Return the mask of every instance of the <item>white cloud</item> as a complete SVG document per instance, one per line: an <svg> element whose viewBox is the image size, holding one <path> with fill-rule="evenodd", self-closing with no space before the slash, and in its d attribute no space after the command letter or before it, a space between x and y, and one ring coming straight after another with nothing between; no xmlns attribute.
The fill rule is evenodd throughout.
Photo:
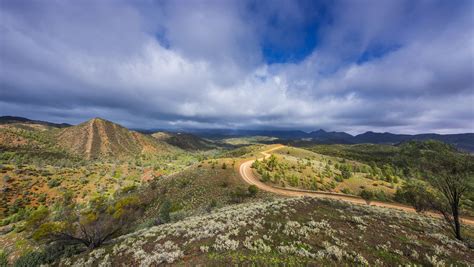
<svg viewBox="0 0 474 267"><path fill-rule="evenodd" d="M135 127L262 127L325 128L353 132L376 130L416 132L425 131L455 132L472 131L473 110L468 100L473 100L473 78L474 46L472 24L464 10L456 9L456 20L432 5L414 7L414 14L405 14L407 6L401 2L379 3L368 9L345 2L336 5L331 13L335 23L321 26L318 48L302 62L269 65L263 60L261 49L265 31L273 31L262 18L252 22L244 4L228 1L187 3L171 2L160 5L117 3L113 6L104 2L57 2L25 9L9 2L1 11L0 32L0 81L1 113L75 122L88 117L101 116ZM355 62L359 54L376 46L395 42L398 47L379 58L360 64ZM269 10L255 14L278 15L282 23L300 25L304 10L288 4L289 21L282 19L285 10ZM426 31L426 25L438 25L438 31ZM423 7L433 13L425 13Z"/></svg>

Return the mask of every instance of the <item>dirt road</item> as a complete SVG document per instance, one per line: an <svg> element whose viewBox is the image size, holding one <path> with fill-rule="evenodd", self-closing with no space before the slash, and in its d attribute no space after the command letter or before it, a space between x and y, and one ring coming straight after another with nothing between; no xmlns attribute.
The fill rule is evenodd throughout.
<svg viewBox="0 0 474 267"><path fill-rule="evenodd" d="M239 169L242 179L248 183L255 185L262 190L280 195L292 197L304 196L326 198L336 199L362 205L367 205L365 200L357 196L326 192L318 192L306 190L293 189L289 189L276 187L260 182L259 178L255 176L251 167L252 163L256 160L250 160L241 164ZM402 210L408 212L416 212L413 208L405 205L393 203L388 203L376 201L371 201L369 205L374 206ZM286 146L283 145L279 145L260 153L265 157L259 159L267 158L271 156L270 152ZM464 224L474 225L474 220L465 218L461 219ZM424 213L434 217L441 217L441 215L436 213Z"/></svg>

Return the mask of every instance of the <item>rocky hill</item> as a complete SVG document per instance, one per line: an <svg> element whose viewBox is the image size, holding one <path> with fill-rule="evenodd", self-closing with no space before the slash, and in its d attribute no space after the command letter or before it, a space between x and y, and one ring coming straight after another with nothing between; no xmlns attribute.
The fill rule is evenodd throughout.
<svg viewBox="0 0 474 267"><path fill-rule="evenodd" d="M124 158L138 155L142 153L159 153L168 152L172 149L170 146L151 137L137 132L131 131L124 127L106 120L98 118L93 119L75 126L68 127L59 132L56 136L58 141L58 145L76 154L81 155L88 159L106 158L110 157L119 158Z"/></svg>

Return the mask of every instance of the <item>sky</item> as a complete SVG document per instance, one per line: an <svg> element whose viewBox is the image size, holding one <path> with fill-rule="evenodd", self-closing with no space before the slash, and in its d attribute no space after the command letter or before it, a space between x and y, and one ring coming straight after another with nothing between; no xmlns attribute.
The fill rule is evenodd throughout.
<svg viewBox="0 0 474 267"><path fill-rule="evenodd" d="M94 117L101 117L132 128L211 128L328 130L345 131L353 134L368 131L407 133L435 132L440 133L474 132L474 1L348 0L339 1L229 0L204 1L190 0L157 1L147 0L126 1L114 0L49 1L17 0L0 0L0 115L12 115L57 122L78 123Z"/></svg>

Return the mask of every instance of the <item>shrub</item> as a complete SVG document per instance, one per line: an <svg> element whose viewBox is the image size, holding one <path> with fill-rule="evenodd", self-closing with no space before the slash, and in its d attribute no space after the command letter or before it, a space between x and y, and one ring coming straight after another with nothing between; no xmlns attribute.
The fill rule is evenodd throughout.
<svg viewBox="0 0 474 267"><path fill-rule="evenodd" d="M58 180L56 179L52 179L48 181L47 184L49 188L53 188L58 186L62 183Z"/></svg>
<svg viewBox="0 0 474 267"><path fill-rule="evenodd" d="M165 200L160 206L159 217L160 222L165 223L171 222L169 221L171 220L170 218L171 206L172 208L171 203L169 200Z"/></svg>
<svg viewBox="0 0 474 267"><path fill-rule="evenodd" d="M125 194L127 194L133 192L137 189L137 186L133 184L134 185L129 185L122 188L121 187L120 193Z"/></svg>
<svg viewBox="0 0 474 267"><path fill-rule="evenodd" d="M270 174L268 172L264 171L261 177L261 181L264 182L268 182L270 179Z"/></svg>
<svg viewBox="0 0 474 267"><path fill-rule="evenodd" d="M43 257L42 253L34 251L33 252L29 252L19 257L16 261L14 265L16 267L27 267L40 266L43 262Z"/></svg>
<svg viewBox="0 0 474 267"><path fill-rule="evenodd" d="M343 169L341 172L342 178L347 179L348 179L352 176L351 172L347 169Z"/></svg>
<svg viewBox="0 0 474 267"><path fill-rule="evenodd" d="M237 203L241 203L247 197L247 193L248 191L241 187L238 187L234 189L235 190L231 192L231 198L232 202Z"/></svg>
<svg viewBox="0 0 474 267"><path fill-rule="evenodd" d="M341 191L342 193L347 194L353 194L353 192L348 188L343 188Z"/></svg>
<svg viewBox="0 0 474 267"><path fill-rule="evenodd" d="M389 196L387 196L387 194L382 190L377 190L379 191L374 191L374 199L378 199L376 200L387 202L391 200Z"/></svg>
<svg viewBox="0 0 474 267"><path fill-rule="evenodd" d="M0 267L7 267L8 265L8 254L2 250L0 250Z"/></svg>
<svg viewBox="0 0 474 267"><path fill-rule="evenodd" d="M256 185L250 185L248 188L248 192L251 197L255 197L259 190Z"/></svg>
<svg viewBox="0 0 474 267"><path fill-rule="evenodd" d="M72 194L66 192L60 205L55 211L54 216L50 216L49 220L42 224L33 232L32 237L36 240L41 240L48 243L59 242L69 245L82 245L90 249L93 249L100 246L107 241L130 230L137 217L142 210L137 196L129 196L118 199L111 199L101 196L95 198L91 200L86 208L79 208L72 198Z"/></svg>
<svg viewBox="0 0 474 267"><path fill-rule="evenodd" d="M31 228L37 228L46 220L49 215L49 211L46 207L42 206L41 206L36 209L36 210L32 212L26 222L26 227Z"/></svg>
<svg viewBox="0 0 474 267"><path fill-rule="evenodd" d="M227 167L226 163L224 162L222 165L222 169L226 169Z"/></svg>
<svg viewBox="0 0 474 267"><path fill-rule="evenodd" d="M208 206L206 210L208 211L206 212L209 212L216 207L217 207L217 201L214 199L212 199Z"/></svg>
<svg viewBox="0 0 474 267"><path fill-rule="evenodd" d="M394 176L393 181L393 183L399 183L399 180L397 176Z"/></svg>
<svg viewBox="0 0 474 267"><path fill-rule="evenodd" d="M170 220L171 222L175 222L180 221L184 219L189 216L189 214L188 212L183 210L179 210L179 211L172 212L169 214Z"/></svg>
<svg viewBox="0 0 474 267"><path fill-rule="evenodd" d="M8 175L4 175L3 179L5 183L8 183L12 181L12 178Z"/></svg>
<svg viewBox="0 0 474 267"><path fill-rule="evenodd" d="M38 202L43 203L45 203L47 198L47 195L45 193L41 193L38 197Z"/></svg>
<svg viewBox="0 0 474 267"><path fill-rule="evenodd" d="M430 209L430 200L435 197L427 190L427 186L425 183L417 181L412 181L405 184L400 188L396 191L395 198L398 201L404 203L409 204L413 206L417 212L421 212Z"/></svg>
<svg viewBox="0 0 474 267"><path fill-rule="evenodd" d="M70 246L66 246L63 244L55 243L55 244L48 246L42 251L30 251L24 254L19 258L17 260L14 265L16 267L44 266L45 265L50 264L62 257L69 257L81 251L76 247ZM8 265L2 265L1 260L1 255L0 258L0 267L6 266Z"/></svg>
<svg viewBox="0 0 474 267"><path fill-rule="evenodd" d="M366 204L370 204L370 203L374 198L374 193L372 191L364 189L364 190L361 191L359 195L368 203Z"/></svg>

